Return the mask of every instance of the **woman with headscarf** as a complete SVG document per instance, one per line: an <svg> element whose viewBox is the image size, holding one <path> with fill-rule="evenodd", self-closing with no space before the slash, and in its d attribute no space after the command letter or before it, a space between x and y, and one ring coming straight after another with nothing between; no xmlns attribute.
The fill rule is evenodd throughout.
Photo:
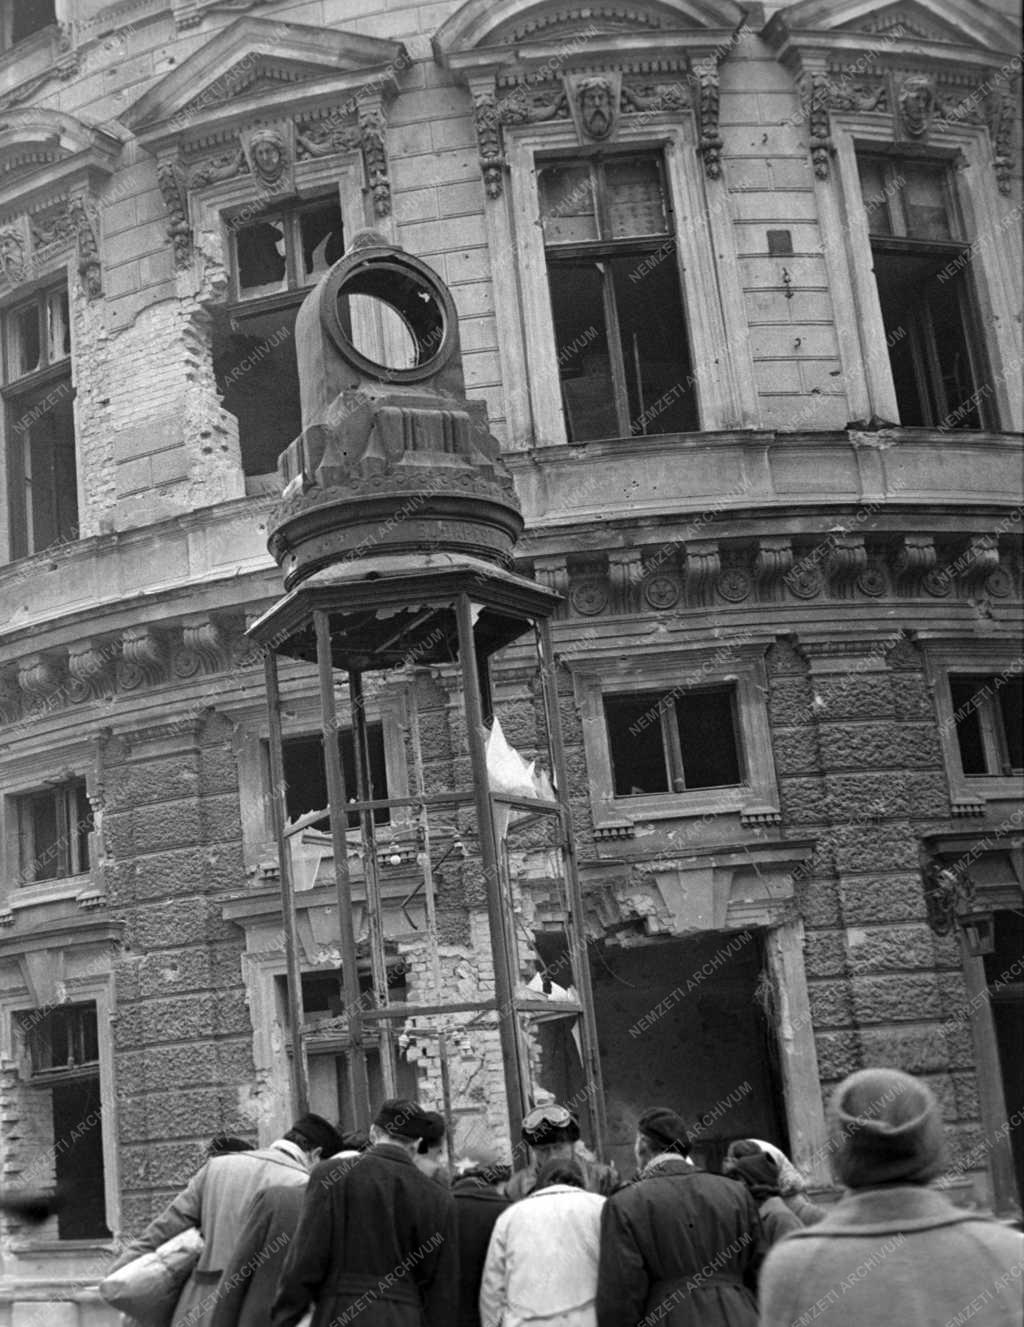
<svg viewBox="0 0 1024 1327"><path fill-rule="evenodd" d="M789 1158L774 1144L758 1139L743 1140L753 1145L772 1158L778 1166L779 1178L779 1193L783 1200L804 1226L814 1225L827 1214L828 1209L813 1202L806 1194L806 1180Z"/></svg>
<svg viewBox="0 0 1024 1327"><path fill-rule="evenodd" d="M773 1244L791 1231L803 1228L801 1221L789 1208L779 1193L779 1168L774 1159L747 1140L740 1140L731 1144L723 1165L723 1172L745 1185L757 1205L767 1242Z"/></svg>

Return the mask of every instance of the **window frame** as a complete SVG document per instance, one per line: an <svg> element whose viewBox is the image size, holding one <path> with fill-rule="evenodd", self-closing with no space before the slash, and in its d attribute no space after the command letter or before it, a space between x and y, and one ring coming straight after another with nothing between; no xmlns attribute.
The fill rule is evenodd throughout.
<svg viewBox="0 0 1024 1327"><path fill-rule="evenodd" d="M12 39L13 23L13 5L0 4L0 54L15 50L31 39L48 30L57 27L62 17L60 0L53 0L54 14L52 18L16 40Z"/></svg>
<svg viewBox="0 0 1024 1327"><path fill-rule="evenodd" d="M698 432L753 427L757 421L757 403L725 181L708 180L697 155L694 119L659 113L642 117L621 116L615 138L616 152L661 150L667 196L674 224L674 252L668 249L662 262L678 282L697 384ZM543 125L503 125L509 169L507 199L488 199L486 210L496 307L522 310L519 317L499 319L498 331L511 446L564 446L568 444L562 406L557 348L548 283L546 248L539 220L542 211L537 173L538 158L569 159L582 153L572 122L560 121ZM727 327L743 327L745 336L729 338ZM627 446L643 445L643 436L622 439ZM651 435L661 444L668 435ZM693 350L702 347L699 361Z"/></svg>
<svg viewBox="0 0 1024 1327"><path fill-rule="evenodd" d="M77 799L80 791L88 801L88 781L84 775L71 775L34 788L21 788L9 795L17 864L16 885L21 889L34 887L51 888L73 885L80 888L82 880L91 877L93 858L91 838L96 829L94 824L88 829L84 865L79 842L81 821L77 819ZM39 854L35 850L35 825L27 832L25 820L31 813L30 803L42 794L53 794L56 804L57 843L63 841L68 853L66 857L58 850L58 875L27 878L26 869L38 860ZM26 860L26 841L32 835L30 854ZM76 833L70 834L73 809ZM65 862L69 869L62 869Z"/></svg>
<svg viewBox="0 0 1024 1327"><path fill-rule="evenodd" d="M644 821L722 815L750 815L771 819L779 815L779 797L765 697L767 688L763 646L730 647L731 657L724 664L712 651L682 652L644 660L643 672L612 660L589 661L576 655L570 663L581 713L591 806L596 829L614 829ZM710 688L734 688L734 731L743 779L741 784L620 797L615 794L611 750L604 715L604 696L699 690Z"/></svg>
<svg viewBox="0 0 1024 1327"><path fill-rule="evenodd" d="M1024 430L1024 405L1007 384L1015 379L1008 366L1021 364L1021 338L1014 311L1021 299L1020 249L1015 226L1006 224L1007 210L999 195L991 161L991 141L985 128L936 121L929 132L927 145L894 141L890 120L867 113L832 112L831 134L835 150L835 180L814 179L827 266L853 418L879 417L896 421L899 414L873 260L868 222L856 156L892 156L949 163L953 193L965 234L961 247L972 253L973 301L992 392L989 399L993 420L1003 432Z"/></svg>
<svg viewBox="0 0 1024 1327"><path fill-rule="evenodd" d="M48 960L46 969L63 973L70 1003L95 1003L99 1058L88 1066L89 1074L98 1074L101 1108L101 1140L104 1176L103 1211L105 1224L114 1237L121 1227L118 1134L118 1096L114 1088L113 1018L115 1006L111 965L116 946L110 941L90 941L40 952L38 943L35 952L19 960L23 974L29 974L22 993L7 993L0 997L0 1042L19 1067L18 1088L29 1091L44 1090L70 1080L66 1071L34 1076L30 1072L27 1043L19 1029L18 1016L55 1004L60 990L33 990L28 960ZM99 1237L63 1240L28 1229L12 1243L10 1253L36 1259L43 1252L82 1256L112 1249L112 1238Z"/></svg>
<svg viewBox="0 0 1024 1327"><path fill-rule="evenodd" d="M955 816L984 814L986 804L995 801L1019 802L1024 796L1024 773L966 775L963 771L950 682L953 677L995 678L1004 675L1020 676L1021 664L1019 649L1009 644L1002 647L990 644L986 646L936 649L928 653L929 673L935 699L939 738L949 785L953 812Z"/></svg>
<svg viewBox="0 0 1024 1327"><path fill-rule="evenodd" d="M24 480L17 495L13 486L15 471L12 450L18 440L13 425L19 404L44 392L47 399L55 393L68 396L71 410L71 444L75 473L75 517L72 536L57 543L79 540L83 506L82 475L79 463L76 409L74 325L71 315L72 284L65 267L13 292L0 304L0 426L4 438L0 463L5 498L0 534L6 526L7 561L12 562L44 553L52 544L36 548ZM34 369L14 377L9 376L12 339L11 321L14 315L34 305L37 311L40 361ZM68 353L57 358L51 358L47 330L47 311L49 300L59 292L66 292Z"/></svg>
<svg viewBox="0 0 1024 1327"><path fill-rule="evenodd" d="M244 300L234 298L237 288L230 221L253 209L253 182L250 176L238 176L190 191L189 200L190 220L193 233L215 236L220 247L220 257L228 277L225 294L219 308L225 317L243 320L246 316L269 312L275 308L297 306L312 287L298 287L277 294ZM251 213L254 221L264 211L288 203L293 205L312 202L336 190L339 201L344 237L350 237L371 224L365 194L362 154L358 149L351 149L327 157L294 163L294 189L279 200L267 194L265 207ZM276 491L279 486L276 470L244 477L246 492L253 493ZM239 465L242 470L241 445L239 438ZM211 335L210 356L212 366L213 350Z"/></svg>

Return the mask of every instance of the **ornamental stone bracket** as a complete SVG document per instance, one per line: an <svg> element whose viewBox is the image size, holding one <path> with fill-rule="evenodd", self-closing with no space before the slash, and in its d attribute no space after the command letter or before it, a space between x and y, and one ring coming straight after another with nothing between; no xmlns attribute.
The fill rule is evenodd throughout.
<svg viewBox="0 0 1024 1327"><path fill-rule="evenodd" d="M865 600L954 597L970 602L1024 597L1019 537L983 535L938 537L930 533L897 535L830 532L817 541L807 536L763 536L753 539L670 539L653 547L611 551L606 554L535 556L532 561L535 578L567 601L558 611L590 617L650 611L668 613L680 605L708 608L725 604L799 602L822 599Z"/></svg>
<svg viewBox="0 0 1024 1327"><path fill-rule="evenodd" d="M157 180L168 216L167 233L172 246L175 268L180 270L188 266L192 252L192 237L188 214L188 204L185 169L177 150L161 154L157 160Z"/></svg>
<svg viewBox="0 0 1024 1327"><path fill-rule="evenodd" d="M85 638L65 646L34 652L0 667L0 727L16 723L28 733L31 723L61 711L98 702L109 703L119 697L164 684L184 683L210 675L234 672L260 664L260 657L247 648L240 615L194 615L170 624L136 626L110 636Z"/></svg>

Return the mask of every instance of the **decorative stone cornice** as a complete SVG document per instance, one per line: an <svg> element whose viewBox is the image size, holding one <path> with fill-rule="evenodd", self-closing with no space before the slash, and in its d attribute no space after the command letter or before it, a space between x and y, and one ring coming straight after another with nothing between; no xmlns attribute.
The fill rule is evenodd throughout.
<svg viewBox="0 0 1024 1327"><path fill-rule="evenodd" d="M106 690L112 665L120 652L119 642L113 641L103 643L93 640L86 640L69 646L67 656L67 669L69 676L67 692L70 701L77 703L96 698Z"/></svg>
<svg viewBox="0 0 1024 1327"><path fill-rule="evenodd" d="M763 597L773 600L782 597L784 590L784 579L793 566L793 552L791 539L785 536L766 536L758 540L754 564L754 574L756 583Z"/></svg>
<svg viewBox="0 0 1024 1327"><path fill-rule="evenodd" d="M18 684L22 692L33 701L46 700L59 688L61 681L61 671L55 659L45 653L35 653L24 657L18 662L17 669Z"/></svg>
<svg viewBox="0 0 1024 1327"><path fill-rule="evenodd" d="M920 594L925 577L936 567L937 555L934 536L924 534L916 535L908 534L901 537L896 546L892 565L898 593L906 596Z"/></svg>
<svg viewBox="0 0 1024 1327"><path fill-rule="evenodd" d="M164 653L162 633L152 626L142 626L125 629L121 637L121 656L117 670L119 687L125 691L133 691L145 685L153 685L162 678L164 665Z"/></svg>
<svg viewBox="0 0 1024 1327"><path fill-rule="evenodd" d="M173 650L171 664L174 675L184 680L225 667L230 657L229 645L225 635L218 623L205 616L184 623L181 628L182 634L181 643Z"/></svg>
<svg viewBox="0 0 1024 1327"><path fill-rule="evenodd" d="M609 551L606 561L534 556L535 579L567 597L569 611L591 617L602 613L671 612L682 599L693 608L715 604L802 602L823 598L877 600L897 596L903 601L912 597L1009 598L1023 593L1017 550L1005 540L1001 551L994 535L975 535L960 543L958 556L940 559L933 533L910 533L893 538L831 532L813 545L804 536L796 556L789 536L667 541L647 552L642 548Z"/></svg>
<svg viewBox="0 0 1024 1327"><path fill-rule="evenodd" d="M719 576L721 569L721 561L718 541L702 540L687 543L684 574L686 592L689 601L696 604L702 604L709 601L713 587Z"/></svg>

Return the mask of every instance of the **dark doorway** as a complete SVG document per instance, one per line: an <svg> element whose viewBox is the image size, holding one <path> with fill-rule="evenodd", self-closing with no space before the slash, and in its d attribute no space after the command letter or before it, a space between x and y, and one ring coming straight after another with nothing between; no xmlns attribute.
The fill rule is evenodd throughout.
<svg viewBox="0 0 1024 1327"><path fill-rule="evenodd" d="M1022 956L1024 952L1024 915L1017 911L1001 910L995 912L995 951L984 958L986 979L998 1049L1007 1119L1011 1121L1024 1118L1024 982L1021 978ZM1020 1127L1009 1129L1019 1202L1024 1197L1024 1140Z"/></svg>
<svg viewBox="0 0 1024 1327"><path fill-rule="evenodd" d="M679 1111L693 1131L694 1160L716 1171L730 1140L749 1136L773 1142L789 1153L775 1035L758 998L765 969L764 945L760 932L702 933L686 939L647 942L631 947L603 946L593 951L592 975L608 1117L610 1152L623 1175L633 1174L634 1125L642 1110L653 1105L667 1105Z"/></svg>

